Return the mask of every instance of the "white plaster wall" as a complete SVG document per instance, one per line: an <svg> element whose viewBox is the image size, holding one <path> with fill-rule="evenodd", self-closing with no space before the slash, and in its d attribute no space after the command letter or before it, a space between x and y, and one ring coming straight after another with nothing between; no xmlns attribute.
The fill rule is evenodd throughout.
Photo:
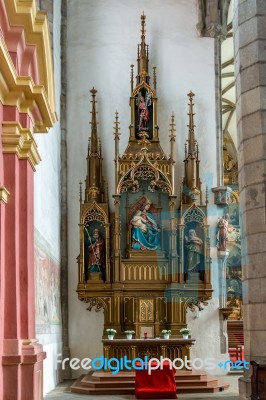
<svg viewBox="0 0 266 400"><path fill-rule="evenodd" d="M53 3L53 13L54 17L53 26L53 53L55 84L56 106L56 110L58 117L58 122L49 130L48 134L41 134L35 135L35 137L42 160L37 167L34 177L34 215L35 245L43 250L42 251L60 267L60 122L60 104L61 82L60 39L61 0L58 0ZM61 325L54 325L49 328L47 333L37 334L38 341L44 345L44 350L47 354L47 358L44 362L44 394L53 389L58 382L56 359L56 355L61 352Z"/></svg>
<svg viewBox="0 0 266 400"><path fill-rule="evenodd" d="M158 120L161 143L168 155L169 149L169 127L171 112L175 113L177 134L176 147L176 186L178 194L183 174L184 144L187 137L188 107L187 94L191 89L195 94L195 123L201 158L201 174L204 187L207 182L209 188L216 186L216 140L215 105L214 39L198 37L196 29L197 19L197 7L196 0L152 0L137 0L133 1L109 0L90 1L86 0L68 0L67 64L68 99L67 103L68 149L68 199L69 269L69 329L71 356L82 358L102 355L101 335L103 324L103 315L86 311L86 305L77 299L76 289L78 277L76 258L79 252L79 236L78 225L79 221L78 182L86 177L86 157L90 116L90 90L93 86L97 89L99 132L102 142L105 176L109 186L109 198L111 209L113 205L111 196L114 192L114 156L113 125L115 110L119 112L121 125L120 152L124 150L128 140L130 117L129 99L130 93L130 64L136 64L137 52L137 45L140 41L140 16L144 10L147 17L147 42L150 46L150 75L152 75L152 66L157 65ZM202 328L207 323L211 332L209 352L217 354L219 352L216 334L218 321L217 303L213 299L213 304L205 314L204 318L192 323L195 329ZM207 349L205 345L197 350L205 358ZM78 376L81 371L77 371L73 376Z"/></svg>

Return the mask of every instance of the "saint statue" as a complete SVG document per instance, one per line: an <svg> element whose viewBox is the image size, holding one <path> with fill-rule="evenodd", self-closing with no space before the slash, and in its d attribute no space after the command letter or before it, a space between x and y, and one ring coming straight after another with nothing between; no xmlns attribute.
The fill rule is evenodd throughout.
<svg viewBox="0 0 266 400"><path fill-rule="evenodd" d="M154 218L152 214L149 210L151 205L151 201L147 200L142 209L137 210L130 222L132 227L132 248L136 250L153 250L160 249L160 245L159 234L160 230L157 223Z"/></svg>
<svg viewBox="0 0 266 400"><path fill-rule="evenodd" d="M146 131L148 130L147 123L149 119L149 113L148 108L151 104L151 95L147 91L145 97L139 92L137 99L138 115L138 132Z"/></svg>
<svg viewBox="0 0 266 400"><path fill-rule="evenodd" d="M98 229L94 229L92 237L88 234L89 238L88 255L88 266L89 272L102 272L105 268L104 261L105 263L105 244L104 240L101 236Z"/></svg>
<svg viewBox="0 0 266 400"><path fill-rule="evenodd" d="M186 235L185 238L185 244L187 251L187 271L188 273L195 272L199 272L200 260L201 262L200 258L202 253L202 247L203 243L201 239L197 237L196 232L194 229L190 229L188 233L188 238Z"/></svg>
<svg viewBox="0 0 266 400"><path fill-rule="evenodd" d="M227 213L226 215L219 219L218 226L219 231L218 232L218 246L217 246L219 251L226 251L227 237L228 228L229 220L228 222L229 217Z"/></svg>

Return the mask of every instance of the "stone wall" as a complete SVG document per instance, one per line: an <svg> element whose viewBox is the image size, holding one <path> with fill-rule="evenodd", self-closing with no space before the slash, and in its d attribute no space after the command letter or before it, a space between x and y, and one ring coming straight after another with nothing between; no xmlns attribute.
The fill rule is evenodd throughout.
<svg viewBox="0 0 266 400"><path fill-rule="evenodd" d="M234 33L237 105L236 107L238 128L239 178L240 199L243 239L242 263L244 314L245 358L260 363L266 364L266 311L265 302L266 272L265 268L266 250L266 226L265 222L266 200L265 196L266 166L265 160L266 154L266 75L265 71L266 53L266 7L264 1L255 0L235 2L234 23ZM240 399L249 399L251 389L248 380L249 373L240 382Z"/></svg>

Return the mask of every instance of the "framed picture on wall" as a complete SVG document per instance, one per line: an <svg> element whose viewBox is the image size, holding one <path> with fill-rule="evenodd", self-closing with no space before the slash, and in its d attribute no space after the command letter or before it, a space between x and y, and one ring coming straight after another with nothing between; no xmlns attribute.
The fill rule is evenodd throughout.
<svg viewBox="0 0 266 400"><path fill-rule="evenodd" d="M140 329L140 338L154 338L154 327L152 326L141 326Z"/></svg>

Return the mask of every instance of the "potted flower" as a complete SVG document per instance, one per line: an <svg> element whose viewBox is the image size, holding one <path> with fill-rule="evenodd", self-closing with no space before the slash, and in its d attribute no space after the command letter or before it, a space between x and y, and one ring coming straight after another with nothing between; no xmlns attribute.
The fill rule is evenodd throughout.
<svg viewBox="0 0 266 400"><path fill-rule="evenodd" d="M135 334L135 331L133 330L127 330L123 332L125 333L123 334L125 334L127 339L130 340L132 339L133 334Z"/></svg>
<svg viewBox="0 0 266 400"><path fill-rule="evenodd" d="M182 333L183 339L188 339L188 337L190 333L190 329L186 328L182 328L180 331L181 335Z"/></svg>
<svg viewBox="0 0 266 400"><path fill-rule="evenodd" d="M109 328L110 329L106 329L106 330L108 337L109 340L113 340L114 336L117 332L115 329Z"/></svg>
<svg viewBox="0 0 266 400"><path fill-rule="evenodd" d="M162 330L162 333L164 337L164 339L169 339L169 338L171 334L171 330Z"/></svg>

